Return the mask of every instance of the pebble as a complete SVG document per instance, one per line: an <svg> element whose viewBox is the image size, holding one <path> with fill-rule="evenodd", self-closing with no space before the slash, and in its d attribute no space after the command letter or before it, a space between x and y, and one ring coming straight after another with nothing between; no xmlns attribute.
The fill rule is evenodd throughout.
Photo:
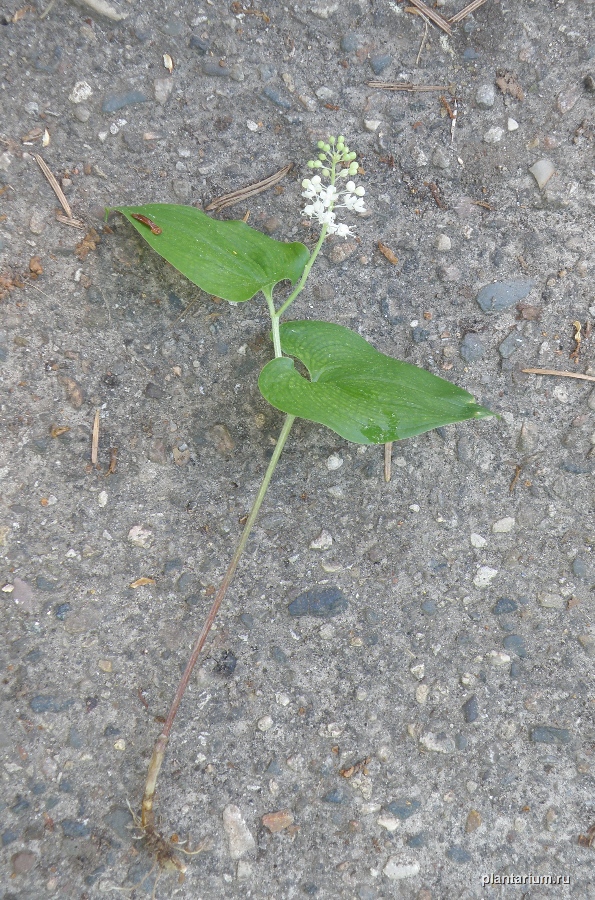
<svg viewBox="0 0 595 900"><path fill-rule="evenodd" d="M151 547L153 543L153 533L150 528L146 528L144 525L134 525L129 531L127 537L128 542L140 548L147 549Z"/></svg>
<svg viewBox="0 0 595 900"><path fill-rule="evenodd" d="M438 251L442 252L446 252L450 250L452 245L451 240L446 234L441 233L436 240L435 246Z"/></svg>
<svg viewBox="0 0 595 900"><path fill-rule="evenodd" d="M35 865L37 861L37 856L33 852L26 850L22 850L12 856L11 861L12 875L17 876L29 872Z"/></svg>
<svg viewBox="0 0 595 900"><path fill-rule="evenodd" d="M580 89L574 84L565 90L559 93L556 103L558 111L563 115L570 111L575 105L579 99L580 95Z"/></svg>
<svg viewBox="0 0 595 900"><path fill-rule="evenodd" d="M489 109L493 107L495 102L495 89L494 84L486 83L478 86L476 93L476 105L483 109Z"/></svg>
<svg viewBox="0 0 595 900"><path fill-rule="evenodd" d="M447 754L451 753L455 751L455 743L453 738L443 732L437 734L428 732L420 738L419 742L422 748L432 752Z"/></svg>
<svg viewBox="0 0 595 900"><path fill-rule="evenodd" d="M309 547L314 550L327 550L333 545L333 539L329 532L323 529L318 536L311 541Z"/></svg>
<svg viewBox="0 0 595 900"><path fill-rule="evenodd" d="M502 127L496 126L492 126L483 136L483 141L487 143L496 143L501 141L506 131Z"/></svg>
<svg viewBox="0 0 595 900"><path fill-rule="evenodd" d="M331 471L335 471L342 467L344 460L340 456L333 454L327 458L326 462L327 468Z"/></svg>
<svg viewBox="0 0 595 900"><path fill-rule="evenodd" d="M449 168L451 164L451 157L445 149L441 147L437 147L432 154L431 162L436 167L444 170Z"/></svg>
<svg viewBox="0 0 595 900"><path fill-rule="evenodd" d="M536 449L538 444L539 434L536 424L524 422L522 425L517 442L517 449L521 451L530 452Z"/></svg>
<svg viewBox="0 0 595 900"><path fill-rule="evenodd" d="M518 608L517 602L507 597L501 597L496 603L492 609L492 612L496 615L501 615L515 612Z"/></svg>
<svg viewBox="0 0 595 900"><path fill-rule="evenodd" d="M99 508L103 508L107 505L108 501L108 493L104 490L98 494L97 501Z"/></svg>
<svg viewBox="0 0 595 900"><path fill-rule="evenodd" d="M498 574L498 570L495 569L488 566L481 566L474 577L473 580L474 585L479 588L483 588L489 586L493 579Z"/></svg>
<svg viewBox="0 0 595 900"><path fill-rule="evenodd" d="M329 254L329 260L334 264L339 264L343 262L355 253L358 249L358 245L355 241L343 240L334 244Z"/></svg>
<svg viewBox="0 0 595 900"><path fill-rule="evenodd" d="M174 86L174 81L172 77L168 77L154 79L153 85L155 101L161 105L166 103L172 93Z"/></svg>
<svg viewBox="0 0 595 900"><path fill-rule="evenodd" d="M471 809L467 816L465 827L465 832L468 834L472 833L480 827L482 823L482 819L480 814L475 809Z"/></svg>
<svg viewBox="0 0 595 900"><path fill-rule="evenodd" d="M347 599L341 590L337 587L319 587L303 592L288 605L289 614L296 617L308 615L320 618L329 618L339 615L347 609L348 605Z"/></svg>
<svg viewBox="0 0 595 900"><path fill-rule="evenodd" d="M401 798L388 803L386 806L387 811L393 816L401 821L405 821L415 814L421 807L421 803L419 800L406 798Z"/></svg>
<svg viewBox="0 0 595 900"><path fill-rule="evenodd" d="M193 35L190 39L189 44L190 49L197 50L199 54L204 56L208 51L210 47L210 42L208 39L204 39L197 35Z"/></svg>
<svg viewBox="0 0 595 900"><path fill-rule="evenodd" d="M232 859L239 859L247 853L255 849L256 843L246 824L241 812L239 808L232 804L228 804L223 811L223 826L227 837L228 843L229 853Z"/></svg>
<svg viewBox="0 0 595 900"><path fill-rule="evenodd" d="M418 680L421 681L425 676L425 665L422 661L422 663L418 663L411 666L410 669L411 674Z"/></svg>
<svg viewBox="0 0 595 900"><path fill-rule="evenodd" d="M276 89L271 86L266 86L262 92L263 96L269 100L275 105L280 108L287 110L291 109L291 102L280 94Z"/></svg>
<svg viewBox="0 0 595 900"><path fill-rule="evenodd" d="M527 652L524 639L520 635L514 634L508 634L503 639L503 645L505 650L509 650L516 654L520 658L526 658Z"/></svg>
<svg viewBox="0 0 595 900"><path fill-rule="evenodd" d="M359 35L354 32L347 32L341 39L340 44L340 48L343 53L351 53L356 51L361 45L361 39Z"/></svg>
<svg viewBox="0 0 595 900"><path fill-rule="evenodd" d="M446 855L451 861L462 864L472 861L472 857L470 853L462 847L458 845L453 845L447 850Z"/></svg>
<svg viewBox="0 0 595 900"><path fill-rule="evenodd" d="M398 819L393 816L387 815L381 815L377 820L378 825L386 830L390 833L394 832L400 827L400 823Z"/></svg>
<svg viewBox="0 0 595 900"><path fill-rule="evenodd" d="M389 67L392 61L392 56L386 54L372 56L370 59L370 65L375 75L379 76L383 71Z"/></svg>
<svg viewBox="0 0 595 900"><path fill-rule="evenodd" d="M416 688L415 695L416 702L422 705L426 704L429 693L429 686L426 684L421 684Z"/></svg>
<svg viewBox="0 0 595 900"><path fill-rule="evenodd" d="M470 536L470 541L472 546L477 549L481 549L485 547L488 543L486 539L482 536L476 533L472 533Z"/></svg>
<svg viewBox="0 0 595 900"><path fill-rule="evenodd" d="M64 819L59 823L65 836L74 838L79 837L87 837L91 834L89 826L84 824L84 823L74 819Z"/></svg>
<svg viewBox="0 0 595 900"><path fill-rule="evenodd" d="M549 159L543 158L535 163L529 168L529 172L533 175L540 189L544 188L555 172L555 168L553 164Z"/></svg>
<svg viewBox="0 0 595 900"><path fill-rule="evenodd" d="M417 876L420 871L420 864L416 861L407 860L400 857L390 856L382 871L385 876L391 880L400 880Z"/></svg>
<svg viewBox="0 0 595 900"><path fill-rule="evenodd" d="M431 599L426 599L421 604L421 609L424 614L430 616L435 615L437 611L437 604L435 600Z"/></svg>
<svg viewBox="0 0 595 900"><path fill-rule="evenodd" d="M504 359L510 358L524 343L524 338L518 331L514 330L499 344L498 348L499 354Z"/></svg>
<svg viewBox="0 0 595 900"><path fill-rule="evenodd" d="M364 126L367 132L373 133L378 130L381 124L381 120L377 119L364 119Z"/></svg>
<svg viewBox="0 0 595 900"><path fill-rule="evenodd" d="M492 533L507 533L511 532L514 528L516 523L515 518L508 516L494 522L492 526Z"/></svg>
<svg viewBox="0 0 595 900"><path fill-rule="evenodd" d="M535 279L512 279L499 282L495 282L485 286L478 293L476 299L483 311L487 313L499 312L512 307L527 296L536 283Z"/></svg>
<svg viewBox="0 0 595 900"><path fill-rule="evenodd" d="M580 635L577 639L579 643L588 656L595 659L595 637L589 633L585 635Z"/></svg>
<svg viewBox="0 0 595 900"><path fill-rule="evenodd" d="M572 572L575 577L581 578L585 578L587 575L587 565L585 561L581 558L577 556L573 561L572 566Z"/></svg>
<svg viewBox="0 0 595 900"><path fill-rule="evenodd" d="M276 833L292 825L294 821L292 813L288 810L281 810L263 815L261 820L263 825L272 833Z"/></svg>
<svg viewBox="0 0 595 900"><path fill-rule="evenodd" d="M461 356L466 363L470 364L480 359L485 355L486 349L480 337L476 334L469 332L464 337L460 344L459 351Z"/></svg>
<svg viewBox="0 0 595 900"><path fill-rule="evenodd" d="M345 794L343 790L339 788L335 788L325 793L322 797L322 802L333 804L341 804L346 800Z"/></svg>
<svg viewBox="0 0 595 900"><path fill-rule="evenodd" d="M565 600L561 595L547 592L549 593L540 593L538 596L540 606L547 609L557 609L561 610L565 608L566 604Z"/></svg>
<svg viewBox="0 0 595 900"><path fill-rule="evenodd" d="M510 663L511 659L509 655L501 651L491 650L486 654L486 658L489 663L495 667L501 667L506 666Z"/></svg>
<svg viewBox="0 0 595 900"><path fill-rule="evenodd" d="M472 695L462 706L463 716L466 723L471 723L477 720L479 716L479 712L478 701L476 695Z"/></svg>
<svg viewBox="0 0 595 900"><path fill-rule="evenodd" d="M131 91L126 93L112 95L105 100L102 105L102 112L110 114L128 106L149 102L149 97L140 91Z"/></svg>
<svg viewBox="0 0 595 900"><path fill-rule="evenodd" d="M149 382L146 386L143 392L145 397L150 399L161 400L164 396L164 392L162 388L154 383Z"/></svg>
<svg viewBox="0 0 595 900"><path fill-rule="evenodd" d="M554 744L565 744L569 743L571 739L571 735L569 730L565 728L559 728L551 726L537 726L529 730L529 735L530 741L537 743Z"/></svg>
<svg viewBox="0 0 595 900"><path fill-rule="evenodd" d="M519 123L513 118L509 117L507 120L507 128L509 132L516 131L519 127Z"/></svg>
<svg viewBox="0 0 595 900"><path fill-rule="evenodd" d="M231 73L229 67L219 65L219 61L213 58L207 58L202 65L202 70L205 75L213 77L229 77Z"/></svg>
<svg viewBox="0 0 595 900"><path fill-rule="evenodd" d="M258 730L264 733L271 729L274 723L272 717L269 715L267 715L262 717L258 720L257 725Z"/></svg>
<svg viewBox="0 0 595 900"><path fill-rule="evenodd" d="M74 86L68 98L71 103L78 104L83 102L88 99L94 93L91 87L86 81L79 81Z"/></svg>

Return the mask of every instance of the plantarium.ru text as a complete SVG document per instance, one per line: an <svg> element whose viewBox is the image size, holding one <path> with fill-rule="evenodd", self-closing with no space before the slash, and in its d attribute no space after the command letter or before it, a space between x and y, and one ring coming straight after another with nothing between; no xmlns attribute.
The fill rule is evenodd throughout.
<svg viewBox="0 0 595 900"><path fill-rule="evenodd" d="M167 856L167 867L185 870L182 861L163 851L162 838L155 830L154 799L156 784L176 714L193 670L236 569L296 416L324 425L347 440L362 444L384 444L419 434L444 425L493 415L466 391L422 369L380 353L355 332L337 324L317 320L280 321L304 288L327 235L349 237L354 226L337 220L338 213L356 214L364 212L365 189L353 180L359 172L356 157L341 136L319 142L317 158L307 164L313 174L302 182L305 215L321 224L319 237L311 252L303 243L281 243L238 221L217 221L196 208L169 204L150 204L117 208L156 252L204 291L236 304L264 294L271 320L274 357L263 369L258 382L263 397L287 416L238 545L190 657L151 758L139 822L156 857ZM272 296L276 284L290 281L294 289L280 302ZM308 378L295 369L294 358L307 368Z"/></svg>

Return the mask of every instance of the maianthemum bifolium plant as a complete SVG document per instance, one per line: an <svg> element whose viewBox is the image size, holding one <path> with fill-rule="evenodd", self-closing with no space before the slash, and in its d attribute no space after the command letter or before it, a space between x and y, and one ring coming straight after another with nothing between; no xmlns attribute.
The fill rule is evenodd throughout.
<svg viewBox="0 0 595 900"><path fill-rule="evenodd" d="M464 390L424 370L378 352L358 334L338 324L314 320L280 321L307 284L308 277L327 236L351 237L351 227L337 220L338 213L364 213L364 188L353 181L359 172L355 154L341 136L318 142L318 158L307 162L312 175L302 182L302 196L307 201L303 213L321 224L319 239L311 252L304 244L279 242L238 221L217 221L196 208L170 204L117 207L153 249L202 290L233 303L246 302L262 292L271 318L274 358L264 366L258 381L260 392L270 404L287 416L236 550L194 648L153 751L143 797L140 818L135 820L145 832L147 844L163 868L186 868L155 829L154 800L156 785L175 717L192 672L238 564L296 416L324 425L346 439L359 444L382 444L402 439L451 423L494 415ZM295 285L287 297L278 301L272 296L276 284L288 281ZM297 371L293 359L299 360L308 372L309 378Z"/></svg>

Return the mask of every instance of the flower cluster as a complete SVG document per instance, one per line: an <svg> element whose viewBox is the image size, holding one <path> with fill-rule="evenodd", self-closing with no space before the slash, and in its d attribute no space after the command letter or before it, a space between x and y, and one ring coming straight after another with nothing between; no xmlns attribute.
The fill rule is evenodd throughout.
<svg viewBox="0 0 595 900"><path fill-rule="evenodd" d="M349 226L336 222L335 208L344 208L352 212L360 213L365 211L363 199L365 192L364 187L358 186L351 180L346 183L344 190L337 190L336 180L356 175L359 166L355 160L356 154L350 151L341 136L336 139L331 137L328 143L320 141L317 148L321 151L317 159L307 162L310 169L320 169L322 177L330 179L330 184L324 186L321 176L317 174L310 179L305 179L302 183L302 196L311 202L305 206L304 213L311 218L316 218L326 229L326 233L333 234L343 237L353 236Z"/></svg>

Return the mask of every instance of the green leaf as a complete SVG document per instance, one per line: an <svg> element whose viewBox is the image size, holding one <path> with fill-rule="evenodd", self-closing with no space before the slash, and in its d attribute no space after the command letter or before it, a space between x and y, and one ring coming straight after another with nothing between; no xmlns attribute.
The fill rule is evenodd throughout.
<svg viewBox="0 0 595 900"><path fill-rule="evenodd" d="M310 380L298 373L292 360L286 357L274 359L263 368L259 380L260 392L271 405L287 413L325 425L349 441L365 444L379 444L410 437L440 426L473 418L485 418L494 414L477 403L470 394L454 385L416 366L399 361L377 351L359 335L340 325L316 321L298 321L283 324L280 329L281 345L284 352L301 360L308 370Z"/></svg>
<svg viewBox="0 0 595 900"><path fill-rule="evenodd" d="M310 254L304 244L279 242L250 227L242 221L217 221L194 207L171 204L146 204L141 206L116 207L136 229L152 248L190 280L208 293L233 302L246 301L262 290L270 292L276 283L286 279L294 282L300 277ZM136 219L132 215L143 215L162 231L155 235L148 225Z"/></svg>

